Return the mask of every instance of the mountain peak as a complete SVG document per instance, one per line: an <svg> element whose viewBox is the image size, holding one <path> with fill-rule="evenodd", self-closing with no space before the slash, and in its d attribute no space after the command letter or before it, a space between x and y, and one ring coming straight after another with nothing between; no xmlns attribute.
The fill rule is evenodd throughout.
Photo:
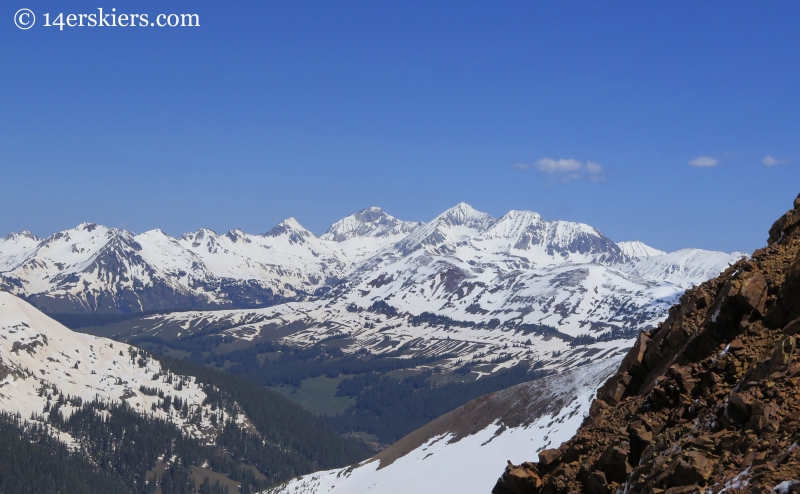
<svg viewBox="0 0 800 494"><path fill-rule="evenodd" d="M380 208L372 206L361 210L334 223L321 238L341 242L356 237L385 237L408 234L422 224L421 222L409 222L400 220L390 215Z"/></svg>
<svg viewBox="0 0 800 494"><path fill-rule="evenodd" d="M42 240L27 230L22 230L24 231L10 233L1 239L7 241L17 241L23 239L38 242Z"/></svg>
<svg viewBox="0 0 800 494"><path fill-rule="evenodd" d="M194 242L195 246L199 245L201 241L207 237L210 238L217 238L218 234L214 230L207 228L201 228L196 231L192 233L187 233L181 236L179 240L189 240Z"/></svg>
<svg viewBox="0 0 800 494"><path fill-rule="evenodd" d="M463 225L481 229L487 228L495 219L490 215L477 210L467 203L462 202L448 209L436 217L431 223L442 223L451 226L459 226Z"/></svg>
<svg viewBox="0 0 800 494"><path fill-rule="evenodd" d="M225 238L226 237L233 242L238 242L239 240L246 239L247 234L240 229L236 228L229 231L225 234Z"/></svg>
<svg viewBox="0 0 800 494"><path fill-rule="evenodd" d="M429 223L416 229L404 239L396 244L397 249L406 255L424 246L438 246L459 241L467 237L473 237L479 235L488 229L496 221L491 215L476 210L467 203L462 202L440 214Z"/></svg>
<svg viewBox="0 0 800 494"><path fill-rule="evenodd" d="M297 242L302 242L304 237L312 237L313 235L310 231L306 230L293 216L282 221L262 236L269 237L278 237L289 233L290 240Z"/></svg>
<svg viewBox="0 0 800 494"><path fill-rule="evenodd" d="M617 242L617 244L627 256L633 259L653 257L654 256L667 254L666 252L649 246L640 241L629 241Z"/></svg>
<svg viewBox="0 0 800 494"><path fill-rule="evenodd" d="M76 227L75 230L92 232L93 231L97 229L99 228L97 227L103 228L103 227L95 223L91 222L83 222Z"/></svg>

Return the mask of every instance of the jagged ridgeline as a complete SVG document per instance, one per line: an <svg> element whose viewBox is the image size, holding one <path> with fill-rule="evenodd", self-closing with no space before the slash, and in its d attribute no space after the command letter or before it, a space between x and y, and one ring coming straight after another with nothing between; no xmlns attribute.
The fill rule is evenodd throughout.
<svg viewBox="0 0 800 494"><path fill-rule="evenodd" d="M741 260L715 278L687 291L656 330L642 332L614 375L599 390L588 417L574 437L557 448L539 452L538 461L508 466L492 491L496 494L585 492L595 494L615 493L674 494L687 492L724 493L800 492L800 351L797 340L800 329L800 195L789 210L769 230L768 246Z"/></svg>

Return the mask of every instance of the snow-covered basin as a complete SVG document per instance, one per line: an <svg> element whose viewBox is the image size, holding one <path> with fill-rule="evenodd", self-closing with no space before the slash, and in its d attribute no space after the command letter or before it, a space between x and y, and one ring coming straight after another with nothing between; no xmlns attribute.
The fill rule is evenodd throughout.
<svg viewBox="0 0 800 494"><path fill-rule="evenodd" d="M354 467L318 472L300 477L280 486L267 490L264 494L317 494L328 493L343 494L373 492L396 494L414 494L430 492L457 492L461 494L485 494L489 492L509 460L515 464L531 460L540 450L556 447L574 435L586 415L598 387L617 370L621 356L587 365L540 380L522 384L480 398L434 421L372 458Z"/></svg>

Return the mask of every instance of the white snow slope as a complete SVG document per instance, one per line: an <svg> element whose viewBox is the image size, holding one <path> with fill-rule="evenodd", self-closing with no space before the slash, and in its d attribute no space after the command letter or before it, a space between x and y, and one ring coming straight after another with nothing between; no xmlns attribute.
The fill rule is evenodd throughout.
<svg viewBox="0 0 800 494"><path fill-rule="evenodd" d="M47 392L54 398L60 393L67 397L79 397L86 403L97 398L107 403L126 401L134 410L147 415L151 414L174 423L188 435L212 444L218 431L209 420L210 405L202 405L206 395L192 377L167 374L157 361L137 355L134 347L107 339L73 332L10 293L0 291L0 410L11 413L19 413L23 419L46 421L45 407L48 403ZM188 418L183 418L177 410L172 409L168 412L151 406L160 402L158 396L150 396L139 390L141 385L187 401L190 412ZM250 427L249 421L242 413L232 418L244 427ZM66 418L70 415L74 408L69 403L59 409ZM65 433L61 433L61 439L70 445L75 443ZM191 421L198 411L204 412L199 420Z"/></svg>
<svg viewBox="0 0 800 494"><path fill-rule="evenodd" d="M355 494L368 493L415 494L429 492L457 492L461 494L483 494L491 491L499 471L508 459L516 464L526 461L543 449L556 447L573 435L586 415L597 388L617 370L620 357L601 361L551 377L515 386L480 398L432 422L374 457L354 467L309 474L264 492L270 494Z"/></svg>

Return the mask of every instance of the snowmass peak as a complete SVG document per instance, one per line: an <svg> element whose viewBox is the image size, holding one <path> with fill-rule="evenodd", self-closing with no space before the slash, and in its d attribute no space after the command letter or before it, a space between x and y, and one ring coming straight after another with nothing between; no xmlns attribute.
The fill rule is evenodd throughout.
<svg viewBox="0 0 800 494"><path fill-rule="evenodd" d="M484 229L491 225L495 220L491 215L479 211L475 209L467 203L462 202L443 212L432 221L431 224L436 223L449 226L466 226L479 229Z"/></svg>
<svg viewBox="0 0 800 494"><path fill-rule="evenodd" d="M400 220L390 215L378 207L369 207L335 222L321 238L341 242L356 237L385 237L408 234L422 224L421 222L408 222Z"/></svg>
<svg viewBox="0 0 800 494"><path fill-rule="evenodd" d="M440 214L430 222L416 229L405 238L396 244L396 248L405 255L425 246L432 247L442 246L445 251L450 251L451 247L445 247L445 244L452 244L467 238L478 236L489 228L496 220L490 215L476 210L471 206L462 202Z"/></svg>

